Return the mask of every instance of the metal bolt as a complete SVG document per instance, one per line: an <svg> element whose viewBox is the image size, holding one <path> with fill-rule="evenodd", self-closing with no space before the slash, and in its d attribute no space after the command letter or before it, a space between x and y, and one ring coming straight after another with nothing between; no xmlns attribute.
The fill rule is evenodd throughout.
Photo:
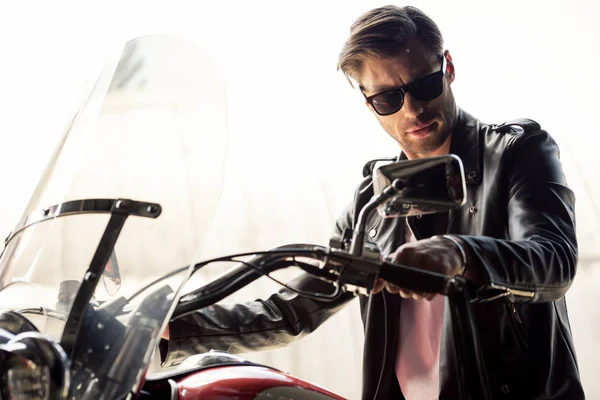
<svg viewBox="0 0 600 400"><path fill-rule="evenodd" d="M97 274L91 272L87 272L85 275L84 279L87 281L92 280L96 278Z"/></svg>
<svg viewBox="0 0 600 400"><path fill-rule="evenodd" d="M469 212L472 214L476 212L477 211L477 207L473 206L469 208Z"/></svg>
<svg viewBox="0 0 600 400"><path fill-rule="evenodd" d="M48 216L50 212L50 209L46 208L48 209L44 209L43 212L44 217Z"/></svg>
<svg viewBox="0 0 600 400"><path fill-rule="evenodd" d="M377 232L378 231L374 228L373 228L369 230L369 233L368 233L371 238L374 238L376 236Z"/></svg>
<svg viewBox="0 0 600 400"><path fill-rule="evenodd" d="M453 278L452 278L449 283L455 293L459 293L463 291L463 289L464 289L459 281Z"/></svg>
<svg viewBox="0 0 600 400"><path fill-rule="evenodd" d="M155 206L153 205L149 205L146 210L148 214L152 214L156 213L157 210Z"/></svg>
<svg viewBox="0 0 600 400"><path fill-rule="evenodd" d="M125 209L130 206L131 203L132 202L126 199L122 199L124 200L117 200L114 207L116 209Z"/></svg>
<svg viewBox="0 0 600 400"><path fill-rule="evenodd" d="M470 171L467 176L470 179L474 179L477 175L476 171Z"/></svg>
<svg viewBox="0 0 600 400"><path fill-rule="evenodd" d="M421 219L422 218L422 214L418 214L416 217L417 219Z"/></svg>

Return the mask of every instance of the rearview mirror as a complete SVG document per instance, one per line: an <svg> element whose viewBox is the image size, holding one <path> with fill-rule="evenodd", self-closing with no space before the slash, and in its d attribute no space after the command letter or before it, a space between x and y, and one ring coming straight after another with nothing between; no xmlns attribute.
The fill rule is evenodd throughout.
<svg viewBox="0 0 600 400"><path fill-rule="evenodd" d="M434 213L446 211L464 206L466 199L466 190L463 166L460 158L454 155L443 156L412 160L399 161L379 167L375 172L373 177L374 195L381 194L386 188L393 186L395 194L377 206L377 210L382 217L391 218Z"/></svg>

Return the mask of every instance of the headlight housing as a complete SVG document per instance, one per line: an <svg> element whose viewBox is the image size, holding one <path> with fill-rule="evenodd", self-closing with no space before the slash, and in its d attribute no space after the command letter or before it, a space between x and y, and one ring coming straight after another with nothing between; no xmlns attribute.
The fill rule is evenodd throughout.
<svg viewBox="0 0 600 400"><path fill-rule="evenodd" d="M70 380L69 371L69 363L65 353L60 346L36 332L26 332L15 336L6 343L0 345L0 400L43 400L66 399Z"/></svg>

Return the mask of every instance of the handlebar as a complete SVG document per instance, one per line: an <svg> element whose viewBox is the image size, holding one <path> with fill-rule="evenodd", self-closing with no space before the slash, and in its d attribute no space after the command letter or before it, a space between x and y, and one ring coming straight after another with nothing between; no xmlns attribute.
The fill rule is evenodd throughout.
<svg viewBox="0 0 600 400"><path fill-rule="evenodd" d="M213 304L232 294L263 276L261 273L247 264L241 264L231 269L220 277L199 289L195 290L181 298L172 315L173 319ZM278 265L267 266L263 272L267 274L274 271L288 267L289 265L276 264ZM250 261L253 263L260 259L260 256Z"/></svg>
<svg viewBox="0 0 600 400"><path fill-rule="evenodd" d="M381 278L391 283L410 290L448 295L452 292L457 282L456 278L412 267L351 254L337 249L305 244L279 247L253 257L250 261L239 264L208 284L183 296L172 314L173 319L213 304L225 298L263 276L296 265L315 278L321 279L341 288L343 292L356 292L369 295L376 278ZM321 263L320 267L298 262L295 257L311 258Z"/></svg>

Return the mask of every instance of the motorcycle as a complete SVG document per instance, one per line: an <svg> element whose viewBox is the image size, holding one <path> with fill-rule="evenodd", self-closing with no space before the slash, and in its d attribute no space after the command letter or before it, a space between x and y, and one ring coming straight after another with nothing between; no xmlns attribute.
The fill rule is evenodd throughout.
<svg viewBox="0 0 600 400"><path fill-rule="evenodd" d="M195 255L205 239L218 206L224 175L227 146L227 120L224 82L216 63L204 50L186 41L168 36L145 36L128 42L109 61L59 143L17 227L8 235L0 260L0 399L217 399L343 399L336 394L265 365L260 365L218 350L193 356L176 367L149 374L149 367L164 330L170 320L216 303L258 279L292 266L331 284L332 293L301 293L324 302L349 292L368 296L378 277L412 290L448 295L457 345L457 378L462 399L491 399L470 307L472 291L464 277L450 277L393 263L383 258L377 247L366 239L366 222L375 212L388 219L438 212L460 207L465 203L465 182L461 159L452 155L421 160L391 162L374 170L375 197L361 210L356 227L324 246L309 244L284 245L270 250L223 256L195 263ZM206 266L222 262L238 263L225 273L184 294L184 286Z"/></svg>

